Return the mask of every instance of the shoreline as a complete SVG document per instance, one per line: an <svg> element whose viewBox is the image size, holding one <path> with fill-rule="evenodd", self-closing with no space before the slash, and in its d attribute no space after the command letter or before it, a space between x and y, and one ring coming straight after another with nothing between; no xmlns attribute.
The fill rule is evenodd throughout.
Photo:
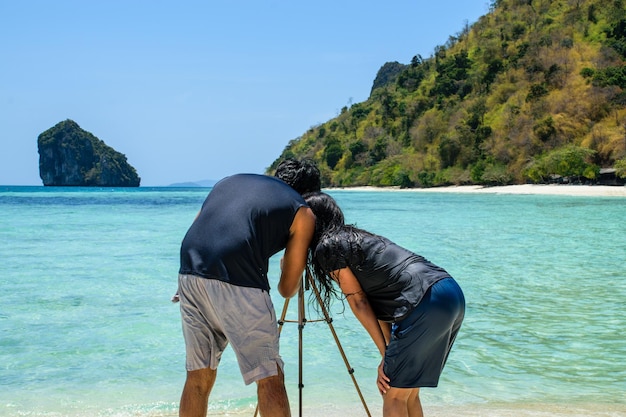
<svg viewBox="0 0 626 417"><path fill-rule="evenodd" d="M426 193L466 193L489 194L541 195L570 196L601 197L626 197L626 186L586 185L528 184L520 185L492 186L471 185L424 188L375 187L371 186L351 187L344 187L328 188L328 190L355 191L392 191Z"/></svg>

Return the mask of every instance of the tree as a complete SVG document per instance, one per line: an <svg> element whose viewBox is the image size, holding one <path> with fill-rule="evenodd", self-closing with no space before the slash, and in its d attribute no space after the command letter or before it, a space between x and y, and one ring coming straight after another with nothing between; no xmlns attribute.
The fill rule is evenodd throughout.
<svg viewBox="0 0 626 417"><path fill-rule="evenodd" d="M328 166L333 170L343 155L343 151L340 142L335 138L330 137L326 141L324 152L325 161Z"/></svg>
<svg viewBox="0 0 626 417"><path fill-rule="evenodd" d="M626 157L615 162L614 167L616 170L616 175L621 178L626 178Z"/></svg>
<svg viewBox="0 0 626 417"><path fill-rule="evenodd" d="M592 157L597 153L591 149L570 145L563 148L554 150L535 160L528 169L526 173L527 177L536 182L542 182L554 175L579 181L583 177L591 180L596 179L599 173L599 167L591 162Z"/></svg>

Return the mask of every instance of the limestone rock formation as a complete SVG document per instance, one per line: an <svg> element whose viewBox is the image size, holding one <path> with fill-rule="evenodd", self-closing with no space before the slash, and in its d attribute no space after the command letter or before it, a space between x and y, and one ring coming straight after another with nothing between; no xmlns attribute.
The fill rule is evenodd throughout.
<svg viewBox="0 0 626 417"><path fill-rule="evenodd" d="M93 186L116 187L136 187L140 185L140 178L135 169L128 163L125 155L118 152L90 133L84 130L75 122L68 119L41 133L38 138L39 166L40 175L44 186Z"/></svg>

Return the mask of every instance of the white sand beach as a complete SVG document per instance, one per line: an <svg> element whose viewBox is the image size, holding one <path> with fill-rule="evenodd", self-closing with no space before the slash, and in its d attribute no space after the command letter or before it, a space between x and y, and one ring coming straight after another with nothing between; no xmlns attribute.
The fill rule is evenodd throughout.
<svg viewBox="0 0 626 417"><path fill-rule="evenodd" d="M426 188L418 188L402 189L398 187L366 187L332 188L336 190L371 191L391 191L414 192L457 193L478 193L491 194L546 195L580 196L599 197L626 197L626 186L584 185L552 185L525 184L521 185L514 185L489 187L476 185L466 186L457 186Z"/></svg>

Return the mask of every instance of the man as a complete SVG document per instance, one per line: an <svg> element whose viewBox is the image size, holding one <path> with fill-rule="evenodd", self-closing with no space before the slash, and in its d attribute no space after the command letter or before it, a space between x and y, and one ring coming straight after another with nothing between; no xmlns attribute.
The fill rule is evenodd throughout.
<svg viewBox="0 0 626 417"><path fill-rule="evenodd" d="M240 174L225 178L214 186L182 242L178 291L186 350L187 377L181 398L179 413L181 417L206 416L208 398L216 378L217 368L223 351L229 343L234 349L246 385L256 381L259 411L263 417L290 416L290 410L284 383L283 364L278 347L278 330L274 308L269 295L268 264L270 256L284 249L278 291L285 299L297 294L306 263L308 247L315 228L315 217L300 195L320 188L320 176L317 168L312 162L289 159L278 165L275 177L252 174Z"/></svg>

